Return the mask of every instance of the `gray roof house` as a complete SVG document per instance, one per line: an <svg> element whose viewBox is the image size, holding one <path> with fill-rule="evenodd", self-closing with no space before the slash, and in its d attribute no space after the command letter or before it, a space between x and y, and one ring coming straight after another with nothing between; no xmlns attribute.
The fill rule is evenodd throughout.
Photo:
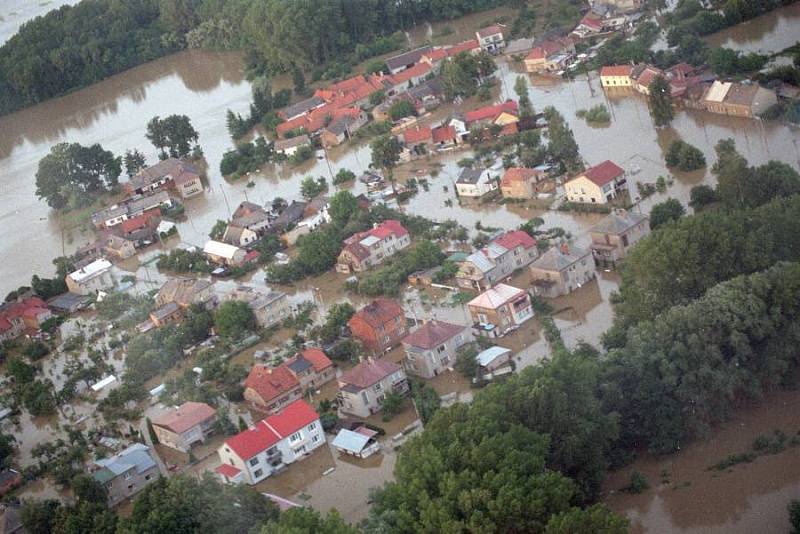
<svg viewBox="0 0 800 534"><path fill-rule="evenodd" d="M595 277L595 263L590 250L564 244L551 248L529 265L536 294L542 296L552 298L567 294L589 282Z"/></svg>
<svg viewBox="0 0 800 534"><path fill-rule="evenodd" d="M391 57L386 60L386 64L391 74L396 74L411 67L415 64L419 62L422 56L432 50L432 46L425 46L420 48L413 50Z"/></svg>
<svg viewBox="0 0 800 534"><path fill-rule="evenodd" d="M649 217L643 214L621 210L615 210L588 231L592 241L590 247L596 260L601 263L614 265L628 254L628 249L650 233Z"/></svg>
<svg viewBox="0 0 800 534"><path fill-rule="evenodd" d="M109 506L114 506L124 500L133 496L150 484L159 479L160 473L158 466L151 454L150 448L140 443L135 443L112 457L96 460L92 470L92 477L105 486L108 492Z"/></svg>

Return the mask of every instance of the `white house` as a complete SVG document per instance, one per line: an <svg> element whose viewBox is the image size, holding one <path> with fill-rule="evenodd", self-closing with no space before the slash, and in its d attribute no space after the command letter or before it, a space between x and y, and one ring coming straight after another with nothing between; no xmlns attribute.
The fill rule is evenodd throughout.
<svg viewBox="0 0 800 534"><path fill-rule="evenodd" d="M218 451L222 464L215 470L224 482L237 484L244 483L251 485L256 484L323 445L325 440L321 423L317 413L305 400L299 399L286 406L283 410L260 421L250 428L226 440Z"/></svg>
<svg viewBox="0 0 800 534"><path fill-rule="evenodd" d="M246 252L239 247L218 241L211 240L206 243L203 252L214 263L234 266L241 265L244 261Z"/></svg>
<svg viewBox="0 0 800 534"><path fill-rule="evenodd" d="M82 295L88 295L106 289L114 287L115 281L111 271L112 265L107 259L99 259L67 275L66 279L66 283L70 292Z"/></svg>
<svg viewBox="0 0 800 534"><path fill-rule="evenodd" d="M456 190L458 195L464 197L472 197L474 198L481 197L499 188L499 184L498 177L492 175L490 171L486 169L476 169L464 168L456 182Z"/></svg>
<svg viewBox="0 0 800 534"><path fill-rule="evenodd" d="M504 27L499 24L493 24L489 26L481 29L476 32L476 36L482 50L492 53L496 53L501 49L505 47L505 43L503 31Z"/></svg>

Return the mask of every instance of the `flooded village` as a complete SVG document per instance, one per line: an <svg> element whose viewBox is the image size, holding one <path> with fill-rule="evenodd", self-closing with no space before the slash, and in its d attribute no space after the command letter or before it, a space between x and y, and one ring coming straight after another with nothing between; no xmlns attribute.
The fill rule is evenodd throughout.
<svg viewBox="0 0 800 534"><path fill-rule="evenodd" d="M648 65L595 66L596 51L616 33L633 36L639 24L661 20L675 4L662 11L636 10L605 27L613 17L588 10L568 38L593 37L594 47L581 48L550 35L513 39L508 35L514 10L501 8L439 23L420 23L405 32L407 54L383 54L385 72L365 73L361 65L343 80L314 82L310 96L280 108L277 134L258 125L234 142L225 116L252 114L253 87L246 77L243 53L191 49L151 61L74 92L0 117L0 276L5 294L30 285L32 276L53 277L55 257L73 258L65 280L69 292L46 301L23 290L1 312L11 331L5 362L2 431L15 437L13 496L25 499L74 499L59 473L71 472L64 459L79 442L96 453L85 469L109 488L109 500L123 516L132 512L131 497L159 478L213 476L227 484L250 484L283 509L306 505L324 513L334 508L349 524L367 519L373 489L391 480L404 445L424 430L430 408L471 402L484 386L547 360L553 352L552 324L569 350L587 343L597 348L614 322L614 302L627 249L649 234L652 208L674 198L689 212L695 186L715 186L716 145L729 138L752 166L778 160L800 170L800 131L794 123L713 111L717 92L749 91L749 81L730 82L706 72L679 72ZM745 450L762 434L800 432L798 391L769 394L757 405L748 405L705 439L665 457L643 452L604 480L601 501L630 520L631 532L789 532L786 504L800 497L800 463L796 447L723 471L712 465ZM113 194L75 212L53 210L36 193L36 170L55 144L99 144L116 155L139 150L147 162ZM703 38L711 45L776 56L800 41L800 4L794 3ZM303 240L336 224L342 207L331 199L343 192L351 193L345 228L359 227L337 244L336 263L311 275L293 275ZM434 83L459 51L494 59L487 95L450 98ZM146 134L151 118L186 115L196 131L200 156L162 159ZM580 151L577 168L552 160L526 165L522 135L533 131L542 149L560 115ZM36 416L26 403L13 401L10 359L30 361L56 404L54 412ZM676 106L669 126L655 128L644 78L648 69L671 80ZM222 175L227 152L264 138L278 157L244 173ZM665 155L676 140L698 148L708 165L684 172L666 165ZM434 242L436 259L394 281L394 266ZM396 141L394 161L376 166L375 138ZM624 490L634 470L646 476L651 488L635 495ZM270 78L273 94L294 88L291 74ZM604 106L609 120L586 121L579 112ZM0 40L13 35L12 18L0 12ZM383 214L373 224L357 226L359 212ZM409 103L414 111L396 119L390 114L397 103ZM26 351L37 343L51 346L47 354L30 356ZM174 268L180 261L174 250L192 259L190 269ZM135 483L116 471L136 465ZM487 149L475 132L480 132L502 148ZM525 113L520 83L534 111ZM369 131L377 122L389 125L378 135Z"/></svg>

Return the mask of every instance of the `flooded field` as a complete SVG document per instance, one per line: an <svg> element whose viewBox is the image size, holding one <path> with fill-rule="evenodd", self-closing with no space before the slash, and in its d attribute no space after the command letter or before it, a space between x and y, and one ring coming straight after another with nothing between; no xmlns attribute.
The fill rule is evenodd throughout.
<svg viewBox="0 0 800 534"><path fill-rule="evenodd" d="M795 3L772 11L754 19L730 28L721 31L706 38L707 42L714 46L721 46L744 52L753 52L767 54L776 53L797 43L800 39L800 4Z"/></svg>
<svg viewBox="0 0 800 534"><path fill-rule="evenodd" d="M690 534L715 534L788 533L790 529L786 507L790 500L800 498L800 448L791 447L777 454L758 457L754 462L736 465L725 471L708 470L710 466L731 455L748 451L755 437L780 430L792 437L800 430L800 392L770 394L759 406L742 409L734 419L713 432L709 440L692 444L677 454L662 458L644 455L631 466L609 476L605 484L605 502L616 512L626 514L631 520L633 534L670 532ZM638 496L618 491L629 483L630 475L635 468L648 479L650 487Z"/></svg>

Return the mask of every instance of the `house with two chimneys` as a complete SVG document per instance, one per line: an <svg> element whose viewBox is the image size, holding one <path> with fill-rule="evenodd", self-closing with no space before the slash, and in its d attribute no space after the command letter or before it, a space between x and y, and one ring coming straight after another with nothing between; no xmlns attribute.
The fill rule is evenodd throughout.
<svg viewBox="0 0 800 534"><path fill-rule="evenodd" d="M399 303L394 300L386 298L378 298L362 308L352 316L348 322L348 326L354 338L360 341L366 351L375 354L381 354L398 345L408 332L404 312Z"/></svg>
<svg viewBox="0 0 800 534"><path fill-rule="evenodd" d="M183 198L188 198L202 193L204 189L199 171L192 163L176 158L168 158L153 165L142 169L127 182L122 185L128 195L146 195L164 189L169 189L177 192Z"/></svg>
<svg viewBox="0 0 800 534"><path fill-rule="evenodd" d="M519 269L525 268L538 257L537 241L525 232L520 230L514 230L502 234L496 237L480 250L457 262L458 270L455 276L457 285L465 289L483 290L491 287L500 281L510 276Z"/></svg>
<svg viewBox="0 0 800 534"><path fill-rule="evenodd" d="M530 295L524 290L506 284L500 283L477 296L468 303L468 307L472 321L474 331L477 335L487 337L500 337L512 329L517 327L532 318L534 314Z"/></svg>
<svg viewBox="0 0 800 534"><path fill-rule="evenodd" d="M610 160L607 160L584 171L568 181L564 184L567 200L571 202L603 204L609 203L627 189L625 170Z"/></svg>
<svg viewBox="0 0 800 534"><path fill-rule="evenodd" d="M624 210L615 210L589 230L591 241L590 248L597 263L604 265L614 265L626 256L630 248L643 238L650 233L649 217L643 214Z"/></svg>
<svg viewBox="0 0 800 534"><path fill-rule="evenodd" d="M385 220L367 231L354 234L344 241L344 246L337 259L336 271L342 273L363 272L374 266L382 263L388 258L411 245L410 235L398 220Z"/></svg>
<svg viewBox="0 0 800 534"><path fill-rule="evenodd" d="M213 407L205 403L191 401L169 409L151 420L152 426L159 443L176 450L187 453L195 443L203 443L213 430L218 417Z"/></svg>
<svg viewBox="0 0 800 534"><path fill-rule="evenodd" d="M437 320L430 320L405 337L402 342L406 354L406 358L403 363L405 369L408 373L428 379L432 378L454 366L459 348L473 341L469 327L449 323Z"/></svg>
<svg viewBox="0 0 800 534"><path fill-rule="evenodd" d="M552 247L539 258L531 264L529 268L535 293L540 296L552 298L568 294L593 280L595 276L595 265L591 250L578 247L565 243L558 246Z"/></svg>
<svg viewBox="0 0 800 534"><path fill-rule="evenodd" d="M300 399L292 402L277 413L269 416L243 431L227 439L218 450L221 465L214 470L224 483L254 485L271 476L284 470L291 464L301 459L325 443L324 434L318 413L304 400Z"/></svg>
<svg viewBox="0 0 800 534"><path fill-rule="evenodd" d="M368 358L341 375L338 379L337 405L342 412L361 417L367 417L379 411L388 393L407 395L410 389L406 375L401 366L387 360Z"/></svg>
<svg viewBox="0 0 800 534"><path fill-rule="evenodd" d="M320 349L306 349L275 367L271 367L263 365L254 365L244 383L245 388L244 398L256 409L270 413L275 413L290 403L300 398L305 390L317 388L335 377L335 370L330 359Z"/></svg>

